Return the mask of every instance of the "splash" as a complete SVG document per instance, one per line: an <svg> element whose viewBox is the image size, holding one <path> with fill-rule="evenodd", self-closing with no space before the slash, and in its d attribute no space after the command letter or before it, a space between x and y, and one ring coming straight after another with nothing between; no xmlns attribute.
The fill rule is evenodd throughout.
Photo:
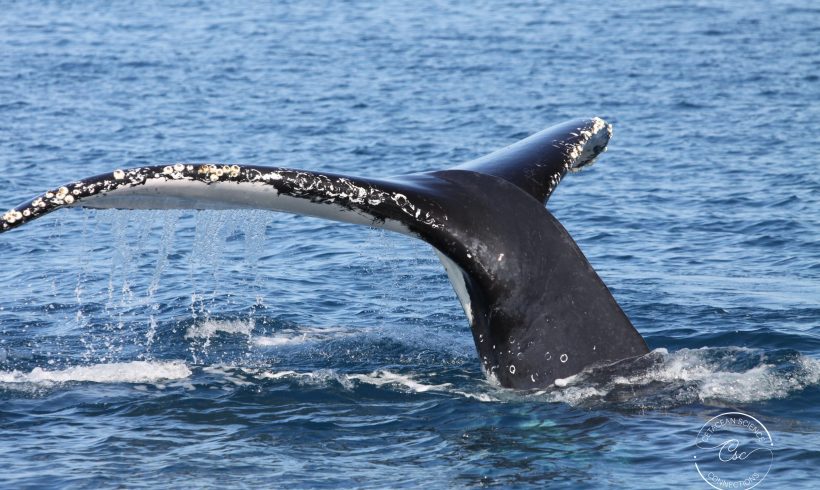
<svg viewBox="0 0 820 490"><path fill-rule="evenodd" d="M159 383L165 380L186 380L190 387L211 388L216 384L227 390L248 386L269 390L269 383L285 383L295 387L352 392L367 386L380 390L409 394L436 394L491 403L528 403L532 402L561 403L577 407L605 407L618 410L649 410L666 409L696 403L711 405L743 404L785 398L806 389L820 385L820 361L803 356L793 351L766 351L736 347L721 348L682 349L673 353L658 348L642 358L594 368L562 380L553 389L533 392L524 392L502 388L482 379L456 382L436 373L400 372L388 369L365 372L347 372L336 369L314 369L302 370L216 364L203 367L200 375L193 376L190 367L181 361L155 362L140 361L71 367L62 370L0 371L0 385L48 386L70 382L119 383ZM197 332L204 334L220 332L249 335L248 322L221 322Z"/></svg>
<svg viewBox="0 0 820 490"><path fill-rule="evenodd" d="M466 383L455 383L431 374L385 370L362 373L341 372L332 368L304 371L231 368L224 378L241 380L238 384L274 382L293 382L298 385L352 391L362 386L370 386L389 391L408 393L435 393L493 403L510 403L531 402L562 403L578 407L606 407L614 409L639 410L665 409L696 403L711 405L741 404L785 398L805 389L820 385L820 361L800 355L794 351L767 351L737 347L683 349L671 353L664 349L656 349L644 357L587 370L570 378L559 380L554 389L531 392L509 390L479 379Z"/></svg>
<svg viewBox="0 0 820 490"><path fill-rule="evenodd" d="M255 322L253 319L243 320L214 320L210 319L191 326L186 330L185 339L204 339L207 341L219 333L243 335L250 338L252 332L255 327Z"/></svg>
<svg viewBox="0 0 820 490"><path fill-rule="evenodd" d="M746 403L784 398L810 387L820 385L820 361L802 355L794 351L768 351L738 347L711 348L706 347L698 349L683 349L671 353L661 347L641 358L589 369L569 378L556 380L556 389L535 393L547 400L582 406L604 404L625 408L642 408L646 409L665 408L693 403L718 404L716 405Z"/></svg>

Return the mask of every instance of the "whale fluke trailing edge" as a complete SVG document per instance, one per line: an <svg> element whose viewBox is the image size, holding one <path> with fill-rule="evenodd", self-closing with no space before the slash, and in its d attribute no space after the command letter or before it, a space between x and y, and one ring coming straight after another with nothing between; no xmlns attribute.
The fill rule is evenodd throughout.
<svg viewBox="0 0 820 490"><path fill-rule="evenodd" d="M568 173L590 164L604 150L611 136L611 126L599 118L568 121L542 131L508 147L468 163L445 170L381 178L363 178L320 172L258 166L203 163L185 163L124 169L67 184L38 196L0 216L0 232L4 232L62 207L137 209L226 209L255 208L309 215L391 230L426 241L437 251L469 321L482 367L489 377L506 387L522 389L545 388L592 365L639 356L648 352L648 347L569 234L544 206L560 180Z"/></svg>

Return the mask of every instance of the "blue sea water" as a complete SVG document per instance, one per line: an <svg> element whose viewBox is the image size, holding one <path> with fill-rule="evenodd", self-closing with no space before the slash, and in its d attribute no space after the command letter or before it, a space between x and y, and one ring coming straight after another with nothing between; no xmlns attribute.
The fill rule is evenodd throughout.
<svg viewBox="0 0 820 490"><path fill-rule="evenodd" d="M55 185L118 168L182 161L242 162L376 176L441 169L487 153L564 119L600 115L615 125L609 150L592 169L566 178L548 205L577 241L653 350L648 359L603 378L586 374L550 390L525 394L499 388L483 378L465 317L440 264L427 244L377 230L270 212L146 212L63 210L0 237L0 488L289 488L293 487L426 488L460 487L709 488L692 464L698 432L709 419L723 412L741 411L764 423L773 441L771 469L757 488L816 488L820 477L820 290L820 8L799 0L661 2L249 2L3 2L0 26L0 208L7 209Z"/></svg>

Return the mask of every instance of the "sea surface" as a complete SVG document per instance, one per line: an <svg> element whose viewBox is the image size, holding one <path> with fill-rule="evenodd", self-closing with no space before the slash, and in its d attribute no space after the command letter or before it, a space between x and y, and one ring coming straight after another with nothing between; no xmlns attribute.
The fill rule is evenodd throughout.
<svg viewBox="0 0 820 490"><path fill-rule="evenodd" d="M440 264L429 245L384 231L265 211L118 211L62 210L0 237L0 488L22 488L710 488L693 465L699 431L709 419L725 412L741 412L757 419L772 437L770 469L757 488L816 488L820 479L820 26L820 7L804 0L615 2L602 2L222 2L2 2L0 17L0 208L6 210L53 186L114 169L175 162L237 162L376 176L442 169L479 156L568 118L602 116L615 126L610 148L591 169L566 177L547 206L572 234L653 351L647 358L603 373L586 373L545 391L517 392L492 385L481 372L466 318Z"/></svg>

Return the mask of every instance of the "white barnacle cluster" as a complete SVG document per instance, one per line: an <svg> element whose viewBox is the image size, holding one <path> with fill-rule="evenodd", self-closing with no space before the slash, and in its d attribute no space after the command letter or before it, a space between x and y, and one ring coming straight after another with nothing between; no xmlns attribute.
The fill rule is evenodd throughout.
<svg viewBox="0 0 820 490"><path fill-rule="evenodd" d="M185 178L190 178L189 174L194 169L193 165L180 163L175 163L177 164L164 166L161 173L154 173L154 177L163 177L167 179L177 180Z"/></svg>
<svg viewBox="0 0 820 490"><path fill-rule="evenodd" d="M58 206L74 204L76 193L66 186L62 186L55 190L48 191L41 196L36 198L26 207L21 210L15 209L10 210L2 215L2 221L4 229L26 218L37 215L47 210L47 208L53 208Z"/></svg>
<svg viewBox="0 0 820 490"><path fill-rule="evenodd" d="M218 181L224 177L231 178L236 178L240 176L241 172L241 168L237 165L232 165L202 164L197 170L197 174L209 181L214 182ZM180 177L184 176L180 172ZM172 171L171 175L173 175L173 167Z"/></svg>
<svg viewBox="0 0 820 490"><path fill-rule="evenodd" d="M23 213L15 209L12 209L5 213L2 218L5 226L10 225L15 223L23 218Z"/></svg>
<svg viewBox="0 0 820 490"><path fill-rule="evenodd" d="M33 201L30 206L30 214L36 214L62 206L74 204L78 199L114 190L119 188L142 184L149 178L149 168L135 168L128 170L117 170L112 173L113 180L109 177L100 180L94 179L87 181L79 181L47 192ZM23 211L24 216L29 216Z"/></svg>
<svg viewBox="0 0 820 490"><path fill-rule="evenodd" d="M75 202L75 195L67 186L63 186L57 189L49 191L44 194L33 201L30 208L37 209L44 209L48 207L53 207L71 204Z"/></svg>
<svg viewBox="0 0 820 490"><path fill-rule="evenodd" d="M90 195L100 192L104 192L126 186L143 184L150 176L150 167L143 168L140 167L126 170L118 169L111 174L114 180L106 179L95 182L79 182L75 187L75 195L83 194Z"/></svg>
<svg viewBox="0 0 820 490"><path fill-rule="evenodd" d="M71 194L67 187L63 186L58 189L54 194L53 203L57 205L64 204L72 204L75 200L74 194Z"/></svg>

